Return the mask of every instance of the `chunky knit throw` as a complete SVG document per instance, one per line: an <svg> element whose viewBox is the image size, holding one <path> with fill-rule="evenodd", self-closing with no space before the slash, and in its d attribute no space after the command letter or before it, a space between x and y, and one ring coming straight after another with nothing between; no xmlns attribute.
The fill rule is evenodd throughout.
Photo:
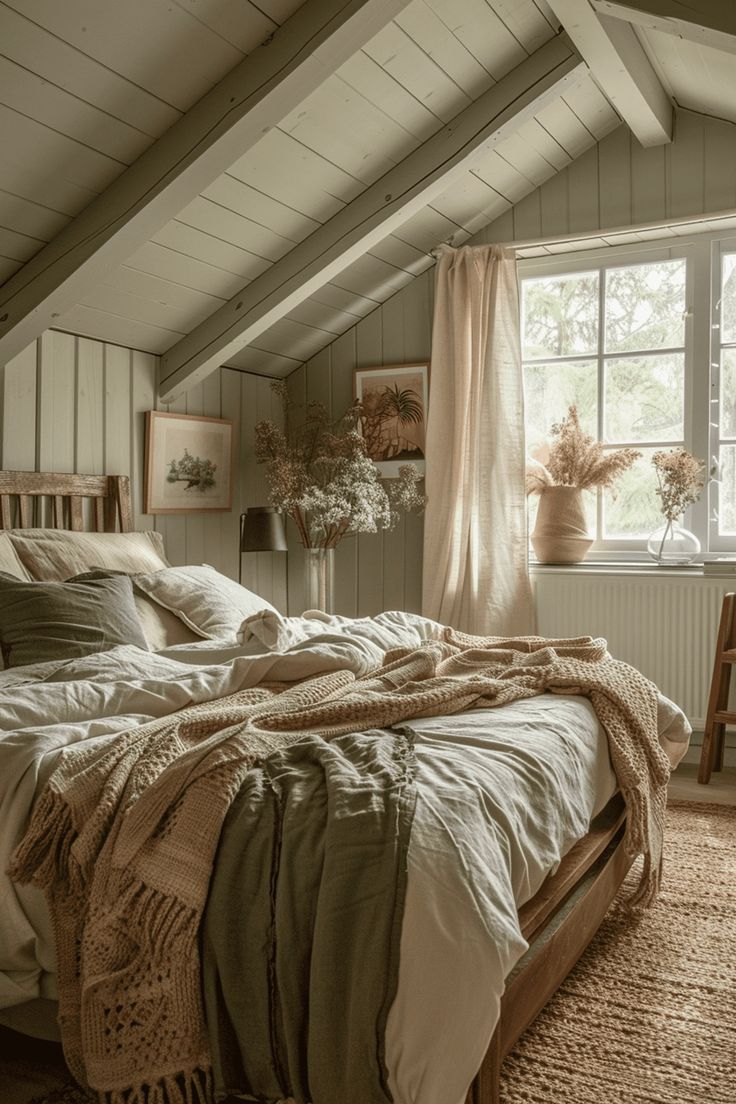
<svg viewBox="0 0 736 1104"><path fill-rule="evenodd" d="M105 1104L193 1104L211 1100L211 1066L201 1001L197 938L222 822L246 772L255 762L311 733L325 737L392 725L418 717L502 704L550 691L588 696L607 735L612 761L628 811L625 842L629 852L646 856L641 881L631 903L638 908L651 902L658 888L669 763L657 739L657 689L636 670L610 657L602 639L472 638L447 629L444 640L389 652L383 667L360 679L343 670L285 689L246 690L215 702L194 706L112 739L101 749L69 748L37 804L29 828L13 859L12 876L45 888L55 928L61 1029L67 1060L76 1078L97 1090Z"/></svg>

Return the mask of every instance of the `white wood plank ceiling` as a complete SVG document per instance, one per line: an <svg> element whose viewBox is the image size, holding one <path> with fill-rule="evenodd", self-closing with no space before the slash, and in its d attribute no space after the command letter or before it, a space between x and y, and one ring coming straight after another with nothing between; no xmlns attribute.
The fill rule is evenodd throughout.
<svg viewBox="0 0 736 1104"><path fill-rule="evenodd" d="M58 328L162 354L426 141L557 33L559 23L544 0L415 0L147 242L58 320ZM0 0L0 282L8 279L129 166L216 83L300 7L294 0L135 0ZM229 363L259 374L285 376L432 264L430 250L442 240L459 244L572 161L621 122L592 77L586 77L519 127L445 192L243 349ZM641 27L635 29L668 93L694 109L732 118L736 94L736 57ZM698 51L699 69L681 51Z"/></svg>

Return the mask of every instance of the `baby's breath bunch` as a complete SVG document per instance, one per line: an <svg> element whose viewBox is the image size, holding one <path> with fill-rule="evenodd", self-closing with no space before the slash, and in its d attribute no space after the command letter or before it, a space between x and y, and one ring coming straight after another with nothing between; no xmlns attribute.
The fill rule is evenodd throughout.
<svg viewBox="0 0 736 1104"><path fill-rule="evenodd" d="M324 406L318 403L308 404L305 421L299 425L292 424L292 406L284 382L275 380L271 387L281 400L284 411L284 431L270 421L260 421L255 428L256 443L255 452L258 462L266 464L271 504L293 518L303 546L333 548L349 532L373 532L394 527L400 511L422 510L426 499L419 487L421 477L414 464L401 465L397 479L384 482L367 454L365 441L358 431L359 409L352 406L337 425L333 425Z"/></svg>
<svg viewBox="0 0 736 1104"><path fill-rule="evenodd" d="M526 481L526 494L541 494L546 486L571 486L583 489L604 488L613 489L620 475L631 467L642 454L638 450L627 448L606 451L605 445L583 431L575 405L570 405L566 418L552 426L551 434L554 439L549 447L545 464L535 460L527 466Z"/></svg>
<svg viewBox="0 0 736 1104"><path fill-rule="evenodd" d="M682 446L674 449L655 452L652 461L657 475L658 485L656 492L660 499L661 512L668 522L673 522L682 516L686 508L697 500L704 486L703 472L705 464Z"/></svg>

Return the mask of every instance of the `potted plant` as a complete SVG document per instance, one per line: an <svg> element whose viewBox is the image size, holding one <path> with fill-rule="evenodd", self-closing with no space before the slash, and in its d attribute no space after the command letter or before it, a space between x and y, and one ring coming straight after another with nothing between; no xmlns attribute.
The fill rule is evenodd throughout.
<svg viewBox="0 0 736 1104"><path fill-rule="evenodd" d="M704 486L703 473L704 463L682 447L659 451L652 456L652 463L656 471L658 484L656 492L660 500L660 508L666 523L649 537L648 548L650 556L660 565L680 565L692 563L700 553L700 542L695 535L677 524L687 507L697 501Z"/></svg>
<svg viewBox="0 0 736 1104"><path fill-rule="evenodd" d="M539 495L540 500L531 541L540 563L577 563L583 560L594 539L588 532L582 491L604 488L613 489L620 475L631 467L641 454L638 450L627 448L605 452L605 445L584 432L580 424L576 407L572 405L563 421L552 426L551 433L553 440L527 467L526 482L526 495Z"/></svg>
<svg viewBox="0 0 736 1104"><path fill-rule="evenodd" d="M396 524L400 512L422 509L426 500L419 487L421 475L413 464L401 465L397 478L382 480L375 465L368 456L365 441L358 429L361 413L360 404L351 407L337 423L332 423L323 404L308 403L305 420L295 425L286 385L283 381L274 381L271 386L282 402L284 414L283 429L270 420L259 422L255 428L257 462L266 464L271 505L291 517L305 551L305 598L309 607L330 610L330 584L334 548L347 534L390 529Z"/></svg>

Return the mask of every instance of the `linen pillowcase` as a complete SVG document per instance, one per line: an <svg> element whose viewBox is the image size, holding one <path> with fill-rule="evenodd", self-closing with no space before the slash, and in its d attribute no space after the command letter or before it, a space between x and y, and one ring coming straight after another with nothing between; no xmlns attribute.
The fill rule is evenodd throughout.
<svg viewBox="0 0 736 1104"><path fill-rule="evenodd" d="M154 601L177 614L200 637L235 642L244 620L250 616L265 609L276 611L270 603L207 565L172 567L148 574L137 574L134 579L134 584Z"/></svg>
<svg viewBox="0 0 736 1104"><path fill-rule="evenodd" d="M7 530L0 533L0 572L2 572L30 582L31 577L18 557Z"/></svg>
<svg viewBox="0 0 736 1104"><path fill-rule="evenodd" d="M0 646L6 667L14 667L51 660L74 658L106 651L120 644L132 644L147 651L146 642L134 602L132 583L128 577L121 577L68 582L26 582L1 572L0 577Z"/></svg>
<svg viewBox="0 0 736 1104"><path fill-rule="evenodd" d="M46 529L8 530L8 535L20 560L32 579L44 581L63 581L96 567L130 573L151 572L167 566L162 535L153 531L121 533L91 533Z"/></svg>
<svg viewBox="0 0 736 1104"><path fill-rule="evenodd" d="M201 639L199 635L191 630L182 620L171 611L155 602L144 593L137 590L135 577L121 571L94 568L66 581L77 582L110 578L129 578L133 586L134 602L144 636L149 650L155 652L180 644L190 644Z"/></svg>

